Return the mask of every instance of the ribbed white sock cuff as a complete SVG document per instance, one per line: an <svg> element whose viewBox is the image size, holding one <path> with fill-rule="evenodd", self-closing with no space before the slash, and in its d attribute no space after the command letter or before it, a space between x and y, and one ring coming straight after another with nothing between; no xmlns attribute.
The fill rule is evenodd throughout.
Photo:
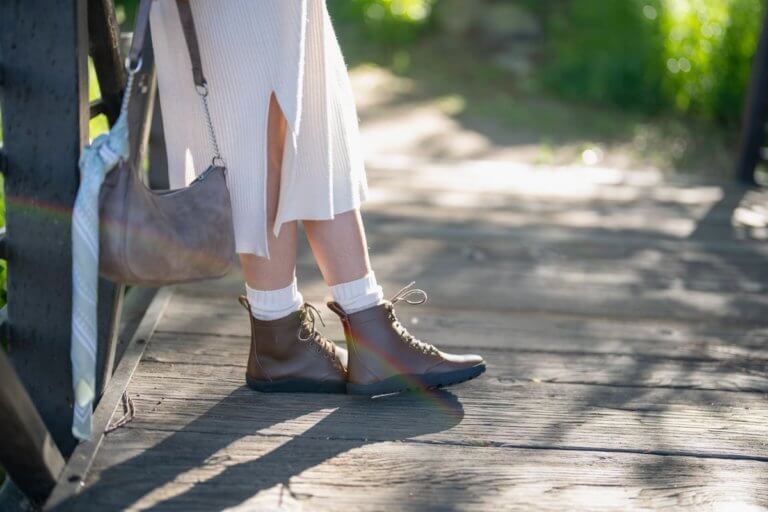
<svg viewBox="0 0 768 512"><path fill-rule="evenodd" d="M275 320L286 316L298 310L304 302L302 294L298 290L296 277L288 287L282 289L265 291L252 289L246 284L246 293L250 306L252 315L259 320Z"/></svg>
<svg viewBox="0 0 768 512"><path fill-rule="evenodd" d="M365 277L356 280L331 286L331 290L334 300L348 313L354 313L382 303L383 295L382 287L378 285L374 272L370 271Z"/></svg>

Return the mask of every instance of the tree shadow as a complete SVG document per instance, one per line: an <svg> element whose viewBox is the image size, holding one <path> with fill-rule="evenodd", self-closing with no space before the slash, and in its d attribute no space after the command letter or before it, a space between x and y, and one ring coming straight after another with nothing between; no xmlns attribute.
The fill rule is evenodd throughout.
<svg viewBox="0 0 768 512"><path fill-rule="evenodd" d="M142 504L153 510L185 510L197 508L204 502L206 509L219 510L238 505L267 489L281 484L294 499L302 499L291 491L291 478L346 452L369 444L387 441L401 441L450 429L460 423L464 415L463 407L455 395L448 392L408 393L372 398L331 395L261 395L242 386L185 426L145 450L147 439L153 432L134 427L121 429L112 434L126 437L119 442L122 450L139 450L138 454L101 472L95 482L56 510L96 510L129 508L151 494ZM251 447L247 441L241 446L256 450L256 456L234 464L225 448L249 436L258 436ZM192 475L194 483L182 491L171 495L163 487L200 468L214 471L214 475L206 479ZM299 435L279 424L294 420L309 423L310 427ZM317 422L314 418L329 411L333 410Z"/></svg>
<svg viewBox="0 0 768 512"><path fill-rule="evenodd" d="M653 377L664 358L647 354L635 354L621 366L621 377L606 383L588 382L553 420L543 416L532 434L510 428L522 423L523 411L513 410L497 421L508 422L497 441L531 447L645 454L625 469L649 489L668 484L699 489L711 466L699 462L706 457L763 455L759 446L736 419L724 434L740 434L728 443L731 453L717 453L680 435L684 427L664 424L681 408L698 408L724 424L740 404L741 393L703 388L696 378L700 361L717 359L695 353L696 344L748 349L753 341L731 323L740 320L749 328L767 327L764 304L753 299L757 294L744 292L741 283L752 281L763 291L768 279L764 266L756 264L766 257L754 242L739 240L725 222L740 204L747 190L731 190L700 219L688 240L662 234L650 229L625 230L561 228L568 235L555 240L541 235L547 223L522 228L499 225L481 217L468 222L443 219L424 220L389 214L368 215L373 236L391 226L405 229L373 238L378 256L394 255L387 273L400 279L434 283L439 307L466 303L467 292L491 289L499 284L480 281L475 270L489 267L494 278L503 275L510 290L529 290L542 281L526 280L545 264L554 266L563 255L586 262L617 266L651 249L665 256L662 261L676 266L668 270L660 266L634 267L639 281L634 294L595 300L589 312L575 295L555 288L537 297L565 298L558 302L534 304L542 313L605 314L616 320L652 320L647 312L636 312L641 300L652 305L658 319L686 323L691 334L678 361L679 372L661 386ZM150 448L108 468L70 504L72 510L125 508L164 487L168 493L152 495L151 508L159 510L204 508L219 509L241 505L262 492L280 485L296 501L304 498L291 487L291 479L354 449L383 441L401 441L450 429L462 422L464 411L456 397L449 393L395 395L374 400L340 396L255 395L241 386L177 432L169 434ZM627 411L634 425L613 425L617 430L575 446L573 434L612 411ZM164 435L155 420L147 431L134 424L115 433L120 450L144 450L147 434ZM718 316L683 299L691 291L730 293L722 306L730 314ZM410 231L408 236L439 239L443 245L432 253L419 255L420 261L409 260L401 234ZM513 310L531 302L514 302L510 299L500 305L497 297L474 296L470 309L491 306ZM223 462L236 448L230 446L252 435L264 440L252 453ZM729 372L751 370L760 363L745 358L728 360ZM716 435L704 424L691 426L691 435L714 439ZM684 295L663 297L647 292L666 288L679 285ZM682 244L707 259L690 262L679 254ZM483 244L482 237L522 247L513 251ZM732 277L731 284L721 278L716 289L701 279L708 274ZM514 260L520 282L512 282L506 266L506 259ZM299 421L308 428L300 433L279 424ZM581 332L573 345L589 342L589 332ZM472 246L482 257L474 260L473 252L462 253L461 246ZM669 205L683 217L692 214L683 206ZM209 469L202 477L189 473ZM591 245L596 240L603 246L598 251ZM615 485L627 485L620 475ZM610 217L612 209L600 213Z"/></svg>

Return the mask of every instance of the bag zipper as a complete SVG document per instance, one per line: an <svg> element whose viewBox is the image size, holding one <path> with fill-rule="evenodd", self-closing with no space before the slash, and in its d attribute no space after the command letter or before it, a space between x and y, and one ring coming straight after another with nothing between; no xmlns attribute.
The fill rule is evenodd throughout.
<svg viewBox="0 0 768 512"><path fill-rule="evenodd" d="M190 185L195 184L195 183L204 181L213 171L217 169L217 167L211 166L209 166L205 171L198 176L191 182L190 181Z"/></svg>

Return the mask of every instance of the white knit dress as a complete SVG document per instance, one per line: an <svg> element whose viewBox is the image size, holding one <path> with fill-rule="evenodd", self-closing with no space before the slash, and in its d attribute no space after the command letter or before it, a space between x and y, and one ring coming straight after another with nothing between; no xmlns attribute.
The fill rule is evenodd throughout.
<svg viewBox="0 0 768 512"><path fill-rule="evenodd" d="M237 252L268 256L266 207L267 139L267 121L270 96L273 90L288 122L275 234L285 222L303 219L321 220L332 219L336 214L357 208L366 195L367 188L359 138L357 114L345 64L323 0L192 0L191 5L199 39L203 67L210 91L209 99L214 128L228 171L227 180L231 195ZM155 0L150 17L166 143L171 188L184 187L208 166L212 157L203 110L192 79L191 66L174 0Z"/></svg>

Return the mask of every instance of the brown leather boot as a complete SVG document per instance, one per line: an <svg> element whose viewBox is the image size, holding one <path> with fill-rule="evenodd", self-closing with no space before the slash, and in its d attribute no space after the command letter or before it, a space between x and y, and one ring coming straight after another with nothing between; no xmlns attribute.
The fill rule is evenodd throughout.
<svg viewBox="0 0 768 512"><path fill-rule="evenodd" d="M245 296L239 296L239 302L248 312L251 328L251 343L246 376L247 385L255 390L265 392L295 392L344 393L346 389L347 365L347 352L322 336L315 328L315 315L319 316L317 309L309 303L305 303L300 310L280 319L269 321L257 320L251 313L250 304Z"/></svg>
<svg viewBox="0 0 768 512"><path fill-rule="evenodd" d="M437 388L463 382L474 378L485 372L485 363L480 355L454 355L440 351L433 346L414 338L397 319L393 306L401 300L411 304L421 304L427 301L426 292L418 289L408 289L415 283L411 283L396 294L390 301L349 315L335 302L328 303L328 307L341 317L349 351L347 394L378 395L408 390ZM421 300L408 300L411 295L422 295Z"/></svg>

